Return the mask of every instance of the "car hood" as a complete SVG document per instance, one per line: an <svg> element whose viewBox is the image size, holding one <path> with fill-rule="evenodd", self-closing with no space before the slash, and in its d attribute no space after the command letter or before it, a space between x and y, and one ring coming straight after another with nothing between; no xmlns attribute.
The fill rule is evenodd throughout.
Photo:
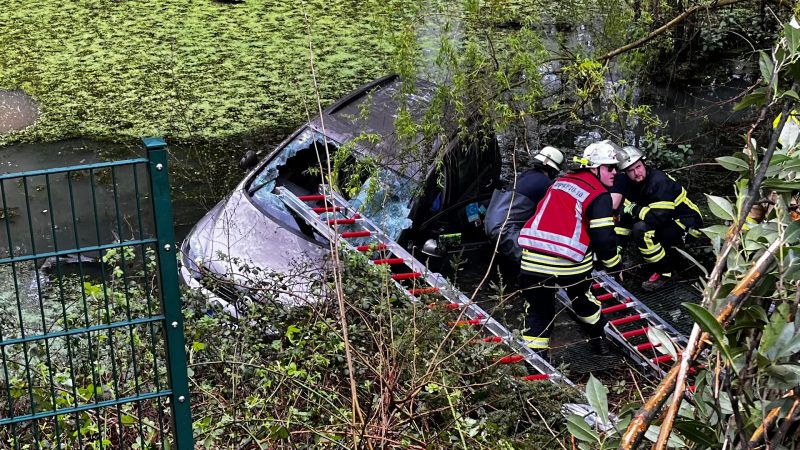
<svg viewBox="0 0 800 450"><path fill-rule="evenodd" d="M201 263L205 270L239 281L246 281L241 265L247 265L281 273L288 273L292 267L324 264L326 257L329 253L327 246L309 240L282 226L260 210L251 202L245 191L238 189L220 202L201 219L187 237L183 247L185 261L188 256L190 262Z"/></svg>

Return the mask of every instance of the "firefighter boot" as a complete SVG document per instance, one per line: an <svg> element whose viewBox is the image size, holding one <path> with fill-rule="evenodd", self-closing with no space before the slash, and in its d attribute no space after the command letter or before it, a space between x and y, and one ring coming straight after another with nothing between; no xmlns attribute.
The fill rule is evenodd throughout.
<svg viewBox="0 0 800 450"><path fill-rule="evenodd" d="M672 274L670 273L664 273L654 272L648 279L642 283L642 287L645 291L652 292L662 288L665 284L671 280Z"/></svg>

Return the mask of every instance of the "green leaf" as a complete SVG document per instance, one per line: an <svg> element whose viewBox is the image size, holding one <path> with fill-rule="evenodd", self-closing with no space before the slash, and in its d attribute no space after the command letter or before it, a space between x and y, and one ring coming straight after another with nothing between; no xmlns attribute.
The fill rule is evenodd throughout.
<svg viewBox="0 0 800 450"><path fill-rule="evenodd" d="M677 350L671 338L662 330L651 326L647 331L648 340L654 344L660 344L659 348L663 350L672 357L674 361L678 361Z"/></svg>
<svg viewBox="0 0 800 450"><path fill-rule="evenodd" d="M670 433L667 443L668 447L678 448L687 446L685 442L673 433ZM656 425L650 425L647 430L645 434L645 438L652 442L656 442L660 429L660 427Z"/></svg>
<svg viewBox="0 0 800 450"><path fill-rule="evenodd" d="M134 417L127 414L123 414L121 418L121 420L122 424L127 425L133 424L137 423L137 419Z"/></svg>
<svg viewBox="0 0 800 450"><path fill-rule="evenodd" d="M701 306L693 303L683 303L683 305L688 311L702 330L709 333L716 342L719 348L725 355L729 362L733 361L722 326L710 312Z"/></svg>
<svg viewBox="0 0 800 450"><path fill-rule="evenodd" d="M705 194L708 200L708 204L711 211L715 216L721 219L733 221L735 217L731 203L726 199L721 197Z"/></svg>
<svg viewBox="0 0 800 450"><path fill-rule="evenodd" d="M792 56L796 54L800 46L800 29L795 28L792 24L788 23L784 25L784 34L789 51Z"/></svg>
<svg viewBox="0 0 800 450"><path fill-rule="evenodd" d="M780 97L782 98L785 97L790 97L796 101L800 101L800 96L795 91L790 89L782 93Z"/></svg>
<svg viewBox="0 0 800 450"><path fill-rule="evenodd" d="M591 375L586 387L586 395L589 403L596 413L603 426L609 424L608 411L608 406L607 397L608 389L592 375Z"/></svg>
<svg viewBox="0 0 800 450"><path fill-rule="evenodd" d="M795 353L800 352L800 332L794 335L782 350L778 356L781 357L789 357L794 355ZM791 324L793 329L795 324Z"/></svg>
<svg viewBox="0 0 800 450"><path fill-rule="evenodd" d="M676 420L673 427L680 432L682 436L695 443L700 444L704 448L716 448L720 446L719 440L715 432L714 428L702 422L695 420Z"/></svg>
<svg viewBox="0 0 800 450"><path fill-rule="evenodd" d="M749 170L749 164L745 161L739 158L731 156L725 156L721 157L715 158L718 163L723 167L728 170L736 172L745 172Z"/></svg>
<svg viewBox="0 0 800 450"><path fill-rule="evenodd" d="M766 89L763 87L761 87L756 89L751 93L743 97L743 99L732 108L734 112L742 110L752 105L760 106L764 104L766 97Z"/></svg>
<svg viewBox="0 0 800 450"><path fill-rule="evenodd" d="M774 69L774 64L771 58L767 53L763 51L759 51L759 68L761 73L762 79L765 84L769 84L771 82L772 76Z"/></svg>
<svg viewBox="0 0 800 450"><path fill-rule="evenodd" d="M792 221L787 227L784 233L784 239L786 244L792 245L800 241L800 221Z"/></svg>
<svg viewBox="0 0 800 450"><path fill-rule="evenodd" d="M790 342L794 333L794 324L788 324L789 306L785 303L781 303L772 314L769 324L765 328L758 349L759 353L774 362L779 356L784 347Z"/></svg>
<svg viewBox="0 0 800 450"><path fill-rule="evenodd" d="M772 382L773 382L771 387L781 389L794 387L800 384L800 366L793 364L780 364L778 365L772 365L766 368L765 371L770 377Z"/></svg>
<svg viewBox="0 0 800 450"><path fill-rule="evenodd" d="M674 250L678 251L681 255L692 263L697 267L704 273L705 277L706 277L710 276L706 268L701 264L693 257L689 254L683 250L677 247L673 247Z"/></svg>
<svg viewBox="0 0 800 450"><path fill-rule="evenodd" d="M569 432L578 439L585 442L594 443L599 442L599 435L591 429L581 416L572 413L567 420L567 427Z"/></svg>

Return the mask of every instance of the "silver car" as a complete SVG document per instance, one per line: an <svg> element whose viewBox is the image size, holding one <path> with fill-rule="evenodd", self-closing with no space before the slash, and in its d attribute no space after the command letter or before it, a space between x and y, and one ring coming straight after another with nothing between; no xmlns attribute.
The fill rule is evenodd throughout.
<svg viewBox="0 0 800 450"><path fill-rule="evenodd" d="M244 264L286 274L296 267L325 262L330 243L289 210L276 192L276 187L283 186L297 195L316 193L320 183L324 181L329 154L335 180L344 196L397 242L410 249L443 234L460 234L463 243L485 239L474 217L475 203L486 202L499 181L500 159L494 134L473 117L462 122L461 133L453 116L435 122L442 125L432 137L420 135L413 139L401 139L396 132L396 124L409 119L418 124L444 108L432 108L438 88L432 84L416 80L413 94L403 93L400 77L392 75L374 81L345 96L294 132L250 172L233 191L208 212L192 229L182 244L181 275L187 285L202 291L234 315L236 300L247 281L240 266ZM205 283L210 277L233 281L229 284ZM399 102L404 102L410 114L399 114Z"/></svg>

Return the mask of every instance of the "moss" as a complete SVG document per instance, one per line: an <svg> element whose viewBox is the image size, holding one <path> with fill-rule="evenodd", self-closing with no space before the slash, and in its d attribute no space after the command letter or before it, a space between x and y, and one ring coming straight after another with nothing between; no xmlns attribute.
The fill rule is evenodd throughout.
<svg viewBox="0 0 800 450"><path fill-rule="evenodd" d="M42 112L39 122L28 130L0 138L0 145L16 141L52 141L77 136L124 141L144 135L162 135L181 140L203 140L230 137L252 129L285 128L287 123L299 123L316 106L308 52L308 28L315 51L314 61L321 101L325 105L358 85L385 72L389 48L382 33L401 17L391 12L400 9L391 2L307 1L304 12L300 3L269 0L251 0L236 5L208 1L166 0L156 3L141 0L72 2L7 0L0 13L0 89L23 89L38 101Z"/></svg>

